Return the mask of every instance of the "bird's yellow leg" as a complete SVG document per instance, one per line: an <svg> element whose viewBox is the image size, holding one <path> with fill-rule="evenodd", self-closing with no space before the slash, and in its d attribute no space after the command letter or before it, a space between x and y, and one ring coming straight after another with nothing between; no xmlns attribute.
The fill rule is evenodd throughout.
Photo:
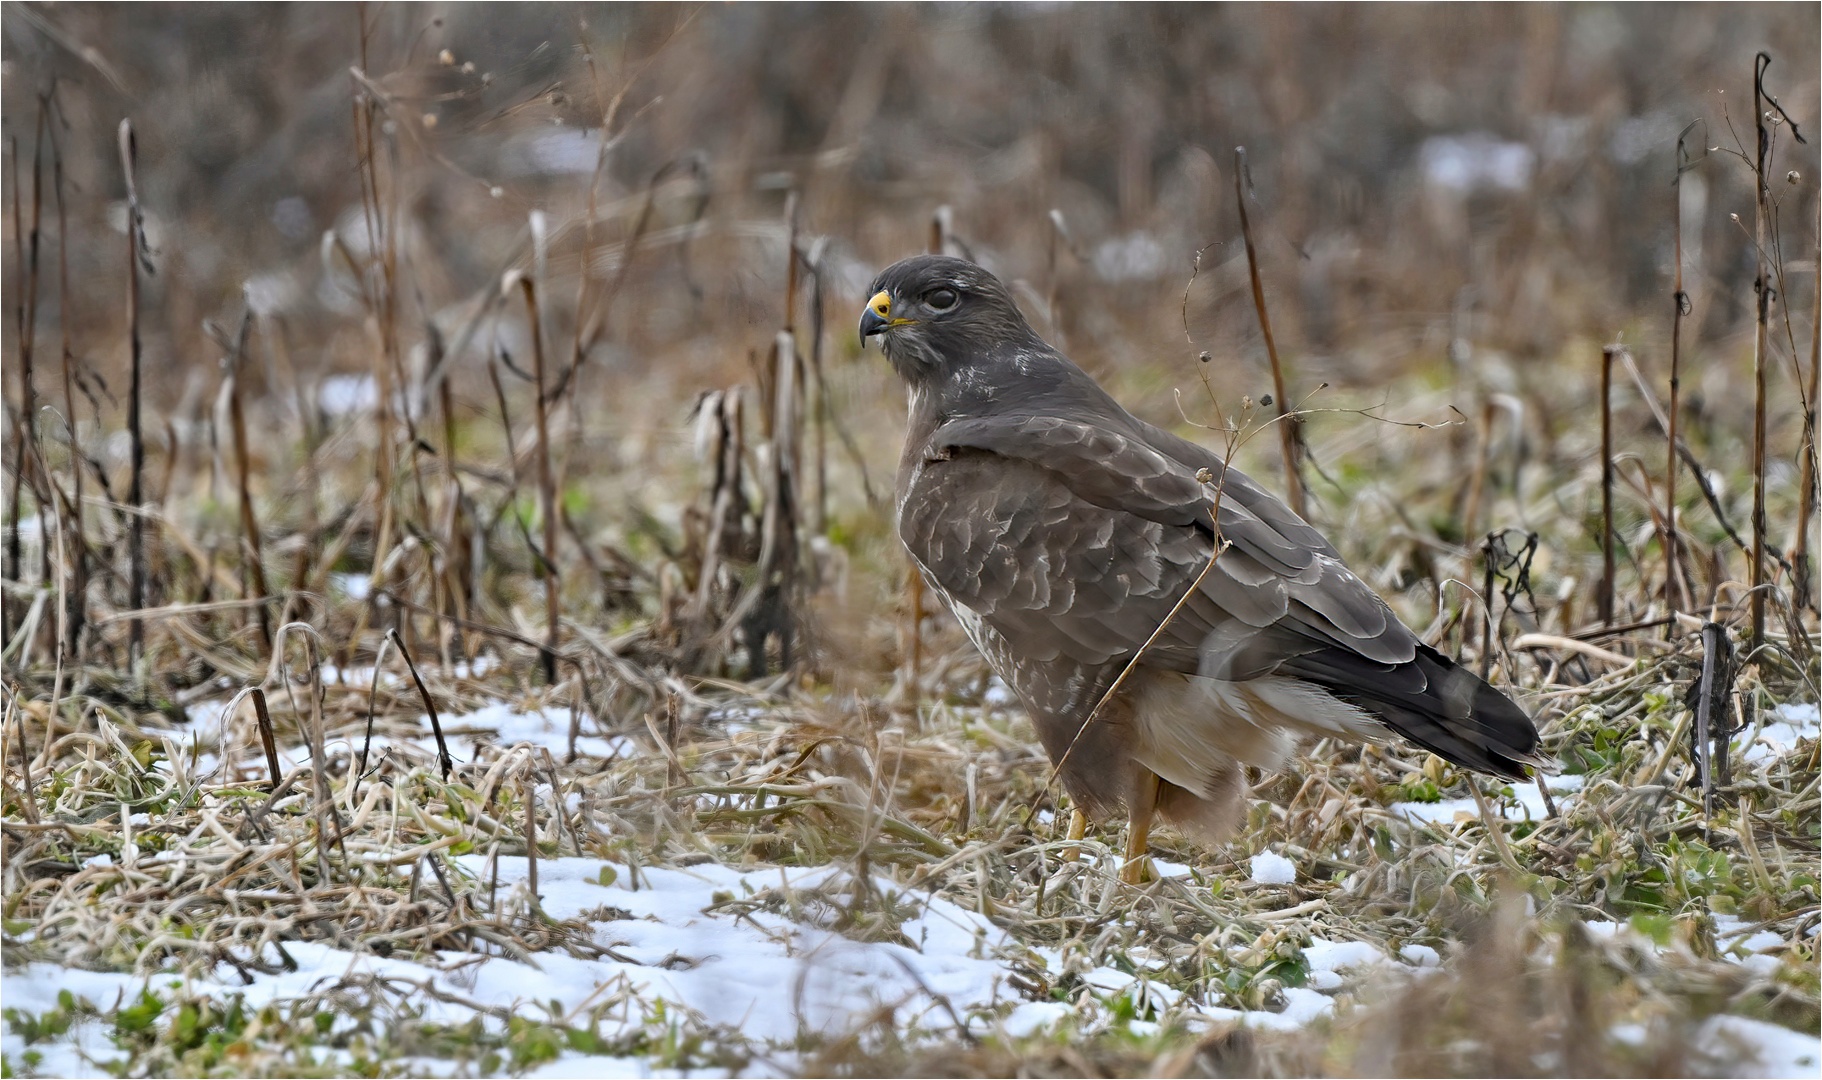
<svg viewBox="0 0 1822 1080"><path fill-rule="evenodd" d="M1079 809L1073 810L1067 836L1071 844L1060 852L1060 862L1074 862L1079 856L1080 850L1076 843L1084 838L1088 824L1088 818Z"/></svg>
<svg viewBox="0 0 1822 1080"><path fill-rule="evenodd" d="M1146 767L1137 764L1132 791L1129 797L1129 825L1124 862L1121 872L1121 879L1128 884L1139 885L1150 876L1147 855L1149 834L1159 795L1160 778Z"/></svg>

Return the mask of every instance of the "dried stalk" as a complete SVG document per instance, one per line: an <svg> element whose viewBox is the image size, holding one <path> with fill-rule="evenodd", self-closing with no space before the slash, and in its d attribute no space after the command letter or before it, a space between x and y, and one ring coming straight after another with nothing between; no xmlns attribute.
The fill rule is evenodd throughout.
<svg viewBox="0 0 1822 1080"><path fill-rule="evenodd" d="M782 330L776 335L773 351L771 454L765 480L765 503L762 516L754 607L742 614L753 675L766 671L765 640L774 634L780 642L782 668L792 667L793 631L800 565L799 460L801 449L801 425L798 407L802 366L796 354L794 337Z"/></svg>
<svg viewBox="0 0 1822 1080"><path fill-rule="evenodd" d="M127 192L128 317L130 350L130 384L128 404L128 428L130 440L130 478L127 499L129 514L129 608L136 610L146 607L145 518L143 480L145 449L142 427L142 357L139 272L143 261L143 222L137 195L135 171L136 145L131 120L122 119L118 131L118 141ZM129 623L129 665L136 665L144 649L144 625L140 619Z"/></svg>
<svg viewBox="0 0 1822 1080"><path fill-rule="evenodd" d="M1483 612L1481 643L1479 662L1479 676L1483 681L1488 680L1492 658L1492 645L1495 597L1494 588L1495 584L1496 534L1488 533L1482 543L1483 567L1483 588L1481 597Z"/></svg>
<svg viewBox="0 0 1822 1080"><path fill-rule="evenodd" d="M42 160L47 114L41 98L32 166L32 203L29 227L22 219L19 173L19 150L16 138L10 141L12 153L12 210L17 288L15 312L21 412L20 423L14 430L14 481L10 510L11 531L7 551L6 577L17 582L23 578L20 524L23 510L22 495L26 486L31 486L40 524L40 582L49 583L50 517L57 509L47 489L49 480L37 460L36 399L34 369L42 199ZM0 639L5 637L5 627L0 625Z"/></svg>
<svg viewBox="0 0 1822 1080"><path fill-rule="evenodd" d="M831 420L832 406L824 373L822 355L824 333L823 241L818 241L805 259L811 276L810 317L810 367L815 383L815 456L816 496L813 530L818 536L827 534L828 510L827 431Z"/></svg>
<svg viewBox="0 0 1822 1080"><path fill-rule="evenodd" d="M281 767L276 747L275 734L268 707L266 696L262 688L256 686L251 688L250 694L254 707L257 725L268 766L269 778L267 786L268 791L276 791L280 782Z"/></svg>
<svg viewBox="0 0 1822 1080"><path fill-rule="evenodd" d="M442 777L446 782L450 777L454 767L441 726L434 700L428 690L409 652L396 630L388 630L387 637L397 648L411 675L429 720L438 751L438 761Z"/></svg>
<svg viewBox="0 0 1822 1080"><path fill-rule="evenodd" d="M787 236L786 264L787 268L782 332L794 335L796 302L798 289L798 230L797 216L798 195L794 189L787 193L784 213Z"/></svg>
<svg viewBox="0 0 1822 1080"><path fill-rule="evenodd" d="M1611 400L1612 367L1615 354L1621 351L1620 346L1608 345L1602 351L1600 406L1601 420L1601 471L1603 572L1598 595L1598 617L1603 626L1611 624L1614 616L1615 562L1613 516L1613 485L1614 473L1612 435Z"/></svg>
<svg viewBox="0 0 1822 1080"><path fill-rule="evenodd" d="M293 711L304 725L310 751L313 792L312 808L316 825L316 857L320 880L329 881L328 846L342 836L343 830L333 803L327 768L326 736L322 705L321 669L317 647L321 637L309 623L293 622L281 626L276 630L272 663L293 699ZM302 710L297 709L284 651L287 636L292 630L302 634L309 671L309 717L305 720ZM331 817L335 820L335 832L328 828Z"/></svg>
<svg viewBox="0 0 1822 1080"><path fill-rule="evenodd" d="M1735 676L1734 654L1727 627L1711 621L1701 628L1703 654L1701 674L1693 689L1695 755L1701 782L1704 815L1712 814L1713 790L1717 775L1724 777L1728 774L1728 744L1731 731L1726 719ZM1717 749L1720 756L1718 769L1714 758Z"/></svg>
<svg viewBox="0 0 1822 1080"><path fill-rule="evenodd" d="M526 301L532 341L539 493L543 531L543 570L546 606L547 632L541 656L546 682L556 684L556 661L560 615L560 598L555 564L558 522L557 518L555 484L551 460L548 426L548 402L545 395L546 377L545 353L536 288L528 276L519 275L517 279Z"/></svg>
<svg viewBox="0 0 1822 1080"><path fill-rule="evenodd" d="M6 711L13 716L21 765L22 796L19 803L29 823L38 824L39 818L36 797L36 787L31 768L32 756L29 749L25 728L28 714L20 705L14 694L8 694ZM4 731L0 729L0 762L4 762ZM46 745L48 750L51 732L46 732Z"/></svg>
<svg viewBox="0 0 1822 1080"><path fill-rule="evenodd" d="M469 603L473 596L473 560L457 557L463 539L459 534L463 493L457 458L457 434L453 396L450 380L445 377L437 381L438 401L443 427L443 449L446 486L442 535L445 590L453 614L458 620L466 618ZM465 633L459 621L447 624L455 640L457 651L465 660L469 655ZM441 356L441 335L436 335L432 326L433 349Z"/></svg>
<svg viewBox="0 0 1822 1080"><path fill-rule="evenodd" d="M1754 114L1756 134L1755 181L1755 269L1754 288L1756 299L1753 363L1754 399L1752 450L1753 503L1751 521L1752 539L1749 606L1752 645L1755 649L1765 641L1765 549L1766 522L1764 492L1765 485L1768 346L1768 325L1771 285L1767 246L1769 218L1769 189L1766 172L1770 150L1770 134L1765 115L1764 74L1772 59L1763 51L1754 57Z"/></svg>
<svg viewBox="0 0 1822 1080"><path fill-rule="evenodd" d="M1235 191L1253 298L1271 368L1276 399L1279 438L1285 471L1287 496L1290 506L1299 517L1307 517L1306 497L1298 468L1303 450L1298 416L1293 415L1284 375L1268 313L1246 203L1246 180L1248 169L1244 147L1235 147Z"/></svg>
<svg viewBox="0 0 1822 1080"><path fill-rule="evenodd" d="M1804 400L1803 431L1800 449L1797 530L1792 553L1794 603L1800 608L1805 604L1822 612L1815 591L1808 536L1812 518L1816 516L1818 488L1818 429L1817 421L1818 394L1822 392L1822 273L1817 273L1815 303L1812 315L1812 342L1810 368ZM1822 200L1818 200L1818 266L1822 268Z"/></svg>
<svg viewBox="0 0 1822 1080"><path fill-rule="evenodd" d="M68 556L69 585L66 597L65 650L73 660L81 661L81 644L87 619L88 546L83 517L83 471L72 369L74 360L70 334L70 294L68 268L69 232L64 192L62 159L54 121L47 124L52 160L53 189L58 219L58 300L61 368L66 426L70 442L70 462L73 490L69 519L75 537ZM47 112L54 104L54 89L43 98Z"/></svg>
<svg viewBox="0 0 1822 1080"><path fill-rule="evenodd" d="M1491 434L1495 413L1494 403L1490 397L1483 401L1479 429L1479 452L1471 478L1467 502L1463 512L1460 534L1465 538L1474 535L1478 529L1478 524L1487 474L1490 467L1492 449Z"/></svg>
<svg viewBox="0 0 1822 1080"><path fill-rule="evenodd" d="M398 204L397 162L393 163L391 188L383 193L376 131L387 130L379 121L383 106L365 73L368 69L369 29L364 3L357 6L360 63L350 73L353 84L351 106L368 255L365 266L359 267L367 306L379 339L374 361L376 394L375 415L377 434L374 463L379 516L368 595L375 595L382 585L382 568L388 564L395 527L393 452L395 448L393 402L403 389L403 372L397 326ZM368 612L363 610L355 638L365 629ZM412 425L409 410L405 410L407 425Z"/></svg>
<svg viewBox="0 0 1822 1080"><path fill-rule="evenodd" d="M1679 534L1677 520L1678 441L1681 335L1683 320L1690 312L1690 300L1684 289L1681 200L1681 178L1688 162L1686 142L1689 131L1696 125L1692 124L1679 135L1677 146L1677 166L1672 195L1672 229L1674 240L1673 328L1671 344L1666 462L1666 489L1664 507L1663 543L1666 567L1665 599L1673 611L1685 610L1691 602L1686 585L1679 573L1678 558ZM1675 633L1674 621L1667 625L1666 638Z"/></svg>
<svg viewBox="0 0 1822 1080"><path fill-rule="evenodd" d="M22 476L30 479L41 520L40 561L40 582L48 584L50 577L50 542L48 517L56 512L56 502L50 491L51 479L39 456L36 429L37 398L33 374L39 287L39 266L42 237L42 160L49 112L41 100L37 120L32 171L32 201L26 273L24 279L25 299L19 350L23 413L20 430L34 467L25 470L25 460L20 461ZM19 190L15 177L15 207Z"/></svg>
<svg viewBox="0 0 1822 1080"><path fill-rule="evenodd" d="M524 811L523 829L528 861L528 884L530 897L534 906L538 897L538 856L535 811L535 776L526 779L523 793Z"/></svg>
<svg viewBox="0 0 1822 1080"><path fill-rule="evenodd" d="M242 397L240 373L252 327L252 313L250 309L245 314L235 343L225 362L228 372L228 394L232 444L236 461L239 514L243 543L244 588L247 596L261 599L253 611L262 647L269 649L271 644L269 612L264 600L268 593L259 528L250 492L250 458Z"/></svg>
<svg viewBox="0 0 1822 1080"><path fill-rule="evenodd" d="M742 394L736 389L723 392L712 392L704 398L699 408L712 411L714 438L710 450L715 459L714 476L711 489L708 533L698 571L697 590L692 603L694 620L700 623L706 620L726 547L741 530L741 523L746 513L742 474L745 457Z"/></svg>
<svg viewBox="0 0 1822 1080"><path fill-rule="evenodd" d="M15 323L23 358L20 367L22 383L22 407L25 412L25 422L13 430L12 457L14 473L8 520L10 526L3 572L7 581L21 580L23 496L26 474L27 439L24 432L33 411L30 406L31 386L29 359L29 347L26 343L26 307L23 290L16 292ZM19 193L19 152L16 138L10 138L12 177L12 208L15 264L15 277L25 278L22 214ZM0 641L11 641L11 605L4 596L0 596Z"/></svg>

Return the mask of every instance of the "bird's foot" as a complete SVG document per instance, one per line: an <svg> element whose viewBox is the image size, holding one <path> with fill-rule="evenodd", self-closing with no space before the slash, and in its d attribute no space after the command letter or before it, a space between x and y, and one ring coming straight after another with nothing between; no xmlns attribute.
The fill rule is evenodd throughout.
<svg viewBox="0 0 1822 1080"><path fill-rule="evenodd" d="M1080 849L1077 843L1084 838L1088 824L1088 820L1080 810L1074 810L1072 814L1067 836L1070 845L1062 850L1059 856L1061 862L1068 863L1074 862L1079 858Z"/></svg>
<svg viewBox="0 0 1822 1080"><path fill-rule="evenodd" d="M1144 765L1138 765L1129 804L1129 824L1124 861L1120 874L1121 880L1130 885L1138 885L1157 877L1147 855L1149 835L1156 808L1161 780Z"/></svg>
<svg viewBox="0 0 1822 1080"><path fill-rule="evenodd" d="M1120 870L1120 880L1127 885L1139 886L1159 878L1149 854L1125 859Z"/></svg>

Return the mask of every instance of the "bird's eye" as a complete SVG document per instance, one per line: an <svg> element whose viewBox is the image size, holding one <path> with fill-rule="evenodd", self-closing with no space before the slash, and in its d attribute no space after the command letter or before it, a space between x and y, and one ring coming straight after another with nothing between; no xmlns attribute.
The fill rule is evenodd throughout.
<svg viewBox="0 0 1822 1080"><path fill-rule="evenodd" d="M939 288L925 295L924 301L929 308L936 311L945 311L951 309L957 304L959 297L955 290L947 288Z"/></svg>

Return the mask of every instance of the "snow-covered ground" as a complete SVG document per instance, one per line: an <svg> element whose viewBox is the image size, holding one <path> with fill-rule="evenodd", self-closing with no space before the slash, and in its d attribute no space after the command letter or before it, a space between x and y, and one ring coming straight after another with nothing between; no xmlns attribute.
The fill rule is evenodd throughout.
<svg viewBox="0 0 1822 1080"><path fill-rule="evenodd" d="M231 974L189 983L174 974L141 978L34 964L5 974L5 1007L36 1015L55 1009L64 990L106 1012L137 999L142 991L223 998L238 994L252 1007L298 998L368 976L424 989L408 1000L429 1022L459 1025L487 1008L595 1029L609 1041L650 1024L661 1009L707 1033L733 1033L756 1054L751 1072L790 1071L796 1060L791 1047L805 1034L840 1036L863 1030L889 1009L899 1030L940 1036L960 1025L1020 1037L1067 1022L1084 1029L1114 1023L1120 998L1137 1007L1136 1031L1173 1017L1192 1023L1231 1021L1283 1032L1328 1015L1351 974L1393 964L1416 970L1436 967L1440 958L1425 946L1409 946L1395 959L1369 943L1315 938L1302 948L1309 982L1284 989L1281 1011L1242 1011L1200 1001L1134 973L1103 966L1078 972L1077 990L1061 999L1031 1000L1012 982L1016 965L1061 980L1071 960L1055 950L1025 948L982 916L940 899L907 892L884 877L874 879L879 904L907 913L894 940L859 942L822 926L851 893L853 882L837 867L738 870L713 864L680 869L632 868L585 857L539 860L540 906L554 919L586 919L610 955L595 960L546 951L529 963L503 956L444 952L428 963L358 954L310 941L286 945L298 970L257 976L246 986ZM1815 1076L1822 1048L1816 1038L1743 1018L1721 1017L1706 1022L1698 1041L1749 1076ZM40 1075L99 1076L124 1056L108 1039L102 1021L88 1021L60 1040L37 1043ZM650 1076L648 1062L569 1053L528 1076ZM497 870L502 894L529 887L526 859L502 856ZM1732 945L1743 961L1778 943L1774 935L1735 933ZM1 1046L16 1064L27 1045L10 1027ZM1590 923L1596 937L1632 933L1622 924ZM469 873L488 873L484 857L458 859ZM1742 926L1735 920L1720 927L1723 942Z"/></svg>
<svg viewBox="0 0 1822 1080"><path fill-rule="evenodd" d="M1720 1015L1705 1020L1695 1038L1695 1043L1715 1060L1733 1065L1723 1075L1741 1078L1760 1078L1784 1080L1812 1080L1822 1073L1822 1046L1816 1038L1773 1024L1740 1016Z"/></svg>
<svg viewBox="0 0 1822 1080"><path fill-rule="evenodd" d="M1786 703L1767 709L1758 725L1744 730L1735 737L1735 746L1747 764L1766 763L1795 747L1800 740L1822 738L1822 720L1816 703ZM1425 802L1400 801L1391 805L1391 811L1410 820L1448 825L1463 820L1478 820L1479 810L1472 797ZM1540 820L1548 816L1547 806L1535 783L1512 783L1512 799L1489 800L1489 809L1506 820ZM1561 805L1581 790L1584 776L1572 774L1545 777L1545 786Z"/></svg>
<svg viewBox="0 0 1822 1080"><path fill-rule="evenodd" d="M1794 746L1800 739L1815 739L1822 735L1822 717L1816 703L1787 703L1775 706L1765 712L1763 724L1755 731L1748 731L1743 755L1749 763L1758 763L1775 757Z"/></svg>
<svg viewBox="0 0 1822 1080"><path fill-rule="evenodd" d="M224 998L238 994L252 1007L299 998L350 979L373 977L426 988L413 1002L430 1022L461 1024L487 1006L576 1026L606 1001L616 1003L593 1018L608 1041L648 1024L660 1007L708 1032L733 1032L759 1055L754 1072L791 1068L793 1044L804 1034L844 1037L890 1010L900 1031L941 1035L964 1023L977 1035L995 1029L1019 1037L1068 1021L1086 1028L1114 1022L1116 1001L1127 997L1147 1029L1168 1015L1199 1023L1231 1019L1262 1027L1291 1030L1331 1011L1341 971L1395 962L1370 944L1313 940L1305 951L1313 988L1287 988L1283 1010L1245 1012L1202 1003L1136 974L1102 966L1079 972L1078 989L1063 1000L1030 1000L1012 982L1016 965L1061 980L1071 960L1055 950L1024 948L984 917L939 898L907 893L884 876L873 880L880 904L907 913L893 941L856 941L819 925L850 895L854 883L837 867L741 870L710 864L682 869L640 868L575 857L538 862L539 906L554 919L587 919L613 958L581 959L559 952L539 953L535 965L499 955L440 954L433 963L384 958L305 941L286 945L298 969L242 983L234 974L192 982L170 974L141 978L33 964L5 976L6 1006L36 1015L55 1009L64 989L106 1012L136 999L142 991ZM38 1045L43 1075L104 1075L106 1065L123 1057L93 1021L77 1025L68 1039ZM640 1062L570 1054L530 1076L637 1075ZM526 859L502 856L497 870L502 894L529 887ZM3 1044L10 1061L19 1062L25 1042L9 1029ZM457 861L476 875L489 872L484 857L471 855ZM1436 954L1422 949L1397 962L1433 966Z"/></svg>
<svg viewBox="0 0 1822 1080"><path fill-rule="evenodd" d="M1472 797L1425 802L1405 801L1391 804L1390 811L1409 820L1449 825L1461 820L1479 821L1479 808ZM1506 820L1541 820L1548 816L1548 809L1536 783L1511 783L1512 799L1489 798L1489 811ZM1559 803L1582 789L1583 776L1575 775L1546 776L1545 784Z"/></svg>
<svg viewBox="0 0 1822 1080"><path fill-rule="evenodd" d="M1335 995L1372 970L1403 969L1416 975L1441 963L1436 951L1410 944L1394 956L1369 943L1313 937L1302 946L1306 985L1285 987L1273 1010L1239 1010L1154 982L1136 951L1132 971L1090 965L1081 954L1021 944L983 916L877 875L872 879L871 910L893 912L898 928L863 941L838 933L838 914L852 899L855 883L843 866L638 868L580 856L538 860L538 905L553 919L585 921L605 955L590 959L550 950L524 960L501 955L445 952L419 961L348 952L317 941L286 944L296 969L243 981L230 970L192 982L172 973L145 977L80 971L39 963L7 970L0 982L5 1008L34 1016L55 1010L64 991L105 1014L76 1024L65 1036L32 1044L38 1075L102 1075L125 1054L113 1044L105 1016L148 991L163 996L241 997L251 1006L295 1000L351 980L384 979L393 987L418 986L410 1000L427 1021L459 1025L480 1016L497 1029L506 1014L595 1029L608 1042L656 1022L688 1025L712 1038L736 1040L752 1056L751 1073L789 1072L804 1035L839 1037L862 1031L888 1013L899 1033L941 1038L959 1026L1020 1037L1066 1024L1085 1031L1123 1022L1140 1034L1168 1020L1292 1031L1334 1011ZM1816 1037L1738 1017L1715 1017L1702 1027L1697 1044L1746 1076L1817 1076L1822 1048ZM567 750L571 718L567 709L521 711L496 705L443 720L454 749L479 741ZM1715 917L1717 943L1723 954L1746 966L1775 971L1784 939L1728 916ZM1816 708L1782 706L1750 737L1748 756L1817 736ZM652 1060L566 1053L528 1076L652 1076ZM501 903L531 898L525 858L464 855L456 863L475 876L496 875ZM1248 889L1294 886L1300 867L1282 852L1263 851L1250 858ZM1479 812L1472 800L1396 804L1391 811L1416 821L1447 824ZM1510 819L1541 818L1547 812L1535 785L1513 785L1513 799L1494 800L1495 812ZM578 750L607 759L636 751L626 738L600 736L586 722ZM16 1070L28 1047L10 1020L0 1046ZM1561 776L1546 781L1558 802L1576 797L1581 777ZM1597 938L1639 933L1624 923L1587 923ZM1067 993L1028 994L1031 972ZM1161 876L1187 878L1190 867L1158 860ZM427 733L398 740L422 750L431 746ZM450 1062L422 1061L417 1071L448 1070ZM307 760L307 749L291 748L286 757Z"/></svg>

